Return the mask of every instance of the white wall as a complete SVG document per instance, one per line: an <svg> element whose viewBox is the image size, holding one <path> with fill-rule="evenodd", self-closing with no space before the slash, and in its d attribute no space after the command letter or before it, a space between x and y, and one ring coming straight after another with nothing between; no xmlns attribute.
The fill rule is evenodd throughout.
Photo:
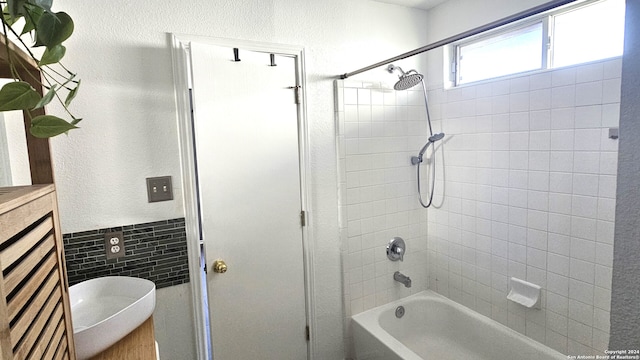
<svg viewBox="0 0 640 360"><path fill-rule="evenodd" d="M167 33L179 33L299 45L306 49L308 119L311 137L312 196L311 223L313 232L316 321L312 330L318 359L337 359L343 357L342 328L340 250L337 215L337 184L333 89L335 75L351 71L424 44L426 40L426 13L386 4L356 0L301 1L291 0L236 0L176 2L132 1L89 2L78 0L70 0L55 4L72 15L76 24L76 32L67 43L66 65L79 73L82 80L81 91L72 106L76 114L84 119L80 129L52 141L57 186L59 191L62 229L65 233L183 216L175 107L169 39ZM176 200L168 202L148 204L146 200L145 176L172 175ZM177 332L163 338L179 341L186 335ZM61 114L61 109L53 107L48 111Z"/></svg>

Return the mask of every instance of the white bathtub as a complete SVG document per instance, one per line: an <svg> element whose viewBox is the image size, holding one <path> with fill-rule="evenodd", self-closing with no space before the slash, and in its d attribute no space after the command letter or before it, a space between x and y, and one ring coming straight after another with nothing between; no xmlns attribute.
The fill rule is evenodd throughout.
<svg viewBox="0 0 640 360"><path fill-rule="evenodd" d="M503 325L431 291L424 291L411 296L370 310L353 316L353 327L356 355L357 360L443 360L447 359L484 360L509 359L526 360L537 360L566 359L566 356L524 336ZM403 318L396 318L395 313L396 308L401 305L406 309Z"/></svg>

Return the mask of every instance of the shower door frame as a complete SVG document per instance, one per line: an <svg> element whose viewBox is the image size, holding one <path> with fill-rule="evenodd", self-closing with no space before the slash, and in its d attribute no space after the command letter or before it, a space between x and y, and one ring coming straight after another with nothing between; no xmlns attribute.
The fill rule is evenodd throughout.
<svg viewBox="0 0 640 360"><path fill-rule="evenodd" d="M192 108L190 94L191 81L190 54L190 43L196 43L292 56L295 60L296 85L300 86L298 95L299 103L297 108L298 128L301 210L305 213L306 222L302 229L303 263L304 268L306 319L311 335L307 342L307 359L314 359L314 340L315 316L313 300L314 288L313 275L313 248L312 235L313 227L310 214L311 204L310 183L309 138L307 119L304 47L244 40L230 39L173 33L168 35L172 46L173 70L179 133L185 219L193 311L196 341L196 352L198 359L205 360L211 359L211 354L207 346L208 338L205 306L201 265L200 234L196 165L195 156L194 131L192 121Z"/></svg>

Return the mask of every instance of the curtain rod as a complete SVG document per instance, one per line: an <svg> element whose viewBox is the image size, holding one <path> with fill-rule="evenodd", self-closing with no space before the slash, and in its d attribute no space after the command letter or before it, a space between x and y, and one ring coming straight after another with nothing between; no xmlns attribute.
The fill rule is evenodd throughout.
<svg viewBox="0 0 640 360"><path fill-rule="evenodd" d="M407 58L463 39L490 30L500 27L525 18L542 13L567 4L574 2L579 0L554 0L512 15L458 34L441 40L394 57L354 71L340 75L340 79L344 79L381 66L389 64L395 61Z"/></svg>

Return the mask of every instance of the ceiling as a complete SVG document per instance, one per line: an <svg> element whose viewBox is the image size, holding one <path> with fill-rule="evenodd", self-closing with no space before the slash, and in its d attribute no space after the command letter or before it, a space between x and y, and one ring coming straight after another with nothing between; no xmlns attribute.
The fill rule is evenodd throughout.
<svg viewBox="0 0 640 360"><path fill-rule="evenodd" d="M427 10L440 4L447 0L373 0L375 1L404 6L409 7L417 8Z"/></svg>

